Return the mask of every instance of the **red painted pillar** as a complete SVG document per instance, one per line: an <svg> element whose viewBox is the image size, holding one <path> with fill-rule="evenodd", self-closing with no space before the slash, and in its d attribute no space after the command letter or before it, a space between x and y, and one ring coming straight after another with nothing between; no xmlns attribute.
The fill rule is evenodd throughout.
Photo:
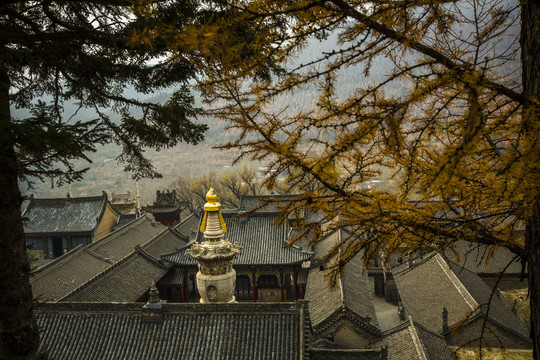
<svg viewBox="0 0 540 360"><path fill-rule="evenodd" d="M187 272L184 272L184 282L183 286L184 290L184 300L185 302L189 302L189 298L188 283L188 279Z"/></svg>
<svg viewBox="0 0 540 360"><path fill-rule="evenodd" d="M294 297L295 301L298 300L298 292L297 277L297 273L295 270L294 274L293 279L294 277Z"/></svg>
<svg viewBox="0 0 540 360"><path fill-rule="evenodd" d="M284 302L284 284L283 273L284 272L280 271L280 277L281 293L281 302Z"/></svg>
<svg viewBox="0 0 540 360"><path fill-rule="evenodd" d="M253 295L253 301L256 302L257 300L257 295L256 278L255 273L252 273L252 277Z"/></svg>

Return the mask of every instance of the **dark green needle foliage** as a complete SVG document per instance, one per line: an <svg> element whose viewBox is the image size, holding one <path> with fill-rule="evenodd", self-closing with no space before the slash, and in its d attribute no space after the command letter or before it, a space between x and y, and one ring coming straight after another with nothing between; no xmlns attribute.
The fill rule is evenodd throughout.
<svg viewBox="0 0 540 360"><path fill-rule="evenodd" d="M82 179L85 169L79 159L90 161L89 156L100 145L115 141L122 150L117 160L136 177L155 177L159 175L144 154L144 148L162 149L173 146L181 141L197 145L202 139L207 126L196 123L197 112L188 85L197 73L197 62L179 43L172 58L164 45L168 43L166 31L161 36L154 29L173 28L180 32L198 16L199 5L189 0L172 1L78 0L48 0L38 1L4 0L0 2L0 187L2 194L0 213L0 275L0 359L35 359L38 346L38 332L32 314L32 294L28 279L30 269L25 254L25 244L20 211L21 199L19 184L30 185L35 181L53 178L57 185ZM142 100L154 92L173 87L179 89L165 105ZM75 105L79 110L67 114L68 105ZM144 34L153 41L143 41L135 34ZM14 118L13 109L28 116ZM88 118L81 115L89 110L95 115Z"/></svg>

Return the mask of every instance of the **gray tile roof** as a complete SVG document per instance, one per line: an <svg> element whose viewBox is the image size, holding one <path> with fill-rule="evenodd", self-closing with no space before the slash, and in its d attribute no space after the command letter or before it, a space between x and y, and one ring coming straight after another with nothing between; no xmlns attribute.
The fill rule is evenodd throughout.
<svg viewBox="0 0 540 360"><path fill-rule="evenodd" d="M491 255L487 245L462 241L456 241L454 245L459 254L459 258L450 250L445 251L445 255L451 260L478 274L498 274L502 271L509 265L505 272L507 274L521 274L521 264L519 259L515 259L515 254L506 248L497 248Z"/></svg>
<svg viewBox="0 0 540 360"><path fill-rule="evenodd" d="M51 357L58 360L117 359L145 360L150 359L213 360L241 359L274 360L291 360L307 358L308 330L307 312L293 304L163 304L162 321L146 322L140 304L79 304L57 303L46 304L36 311L38 325L41 329L40 338L40 349L50 349Z"/></svg>
<svg viewBox="0 0 540 360"><path fill-rule="evenodd" d="M83 245L81 245L59 258L33 272L30 278L33 294L39 301L56 301L74 289L111 265L112 264L93 254Z"/></svg>
<svg viewBox="0 0 540 360"><path fill-rule="evenodd" d="M361 256L357 256L345 265L343 277L337 281L334 287L330 286L328 280L325 276L326 272L318 268L312 268L309 273L308 278L305 298L310 300L310 314L314 333L322 331L332 324L342 316L346 316L358 326L372 334L378 334L379 330L375 310L370 292L368 276L361 261ZM340 231L337 232L316 244L316 248L320 247L326 249L323 251L315 249L315 253L322 253L340 241Z"/></svg>
<svg viewBox="0 0 540 360"><path fill-rule="evenodd" d="M107 196L104 192L101 196L72 198L32 199L22 216L27 219L24 223L24 231L26 234L59 233L84 233L93 232L97 226L103 212L108 201Z"/></svg>
<svg viewBox="0 0 540 360"><path fill-rule="evenodd" d="M387 360L386 349L349 349L321 348L311 347L310 350L310 355L309 360Z"/></svg>
<svg viewBox="0 0 540 360"><path fill-rule="evenodd" d="M529 331L526 325L515 315L507 307L497 293L492 296L489 313L489 319L527 338L529 337ZM488 304L492 289L474 273L453 262L449 262L450 268L478 304ZM486 310L486 306L482 306L482 311L485 315Z"/></svg>
<svg viewBox="0 0 540 360"><path fill-rule="evenodd" d="M137 219L137 214L119 214L119 216L115 229L119 229L134 220Z"/></svg>
<svg viewBox="0 0 540 360"><path fill-rule="evenodd" d="M143 206L142 209L146 212L154 214L171 214L171 213L175 214L180 212L183 208L181 204L178 204L174 205L151 205Z"/></svg>
<svg viewBox="0 0 540 360"><path fill-rule="evenodd" d="M197 214L193 213L188 216L173 228L178 232L183 235L187 238L190 239L194 236L199 232L199 226L201 219Z"/></svg>
<svg viewBox="0 0 540 360"><path fill-rule="evenodd" d="M243 211L250 211L257 210L257 212L277 212L285 205L288 200L292 200L298 197L300 195L244 195L240 197L240 202L238 210Z"/></svg>
<svg viewBox="0 0 540 360"><path fill-rule="evenodd" d="M34 296L38 296L41 301L56 301L112 265L113 260L119 260L133 251L136 245L142 245L167 228L150 220L147 216L144 216L115 231L86 247L82 245L33 272L30 280Z"/></svg>
<svg viewBox="0 0 540 360"><path fill-rule="evenodd" d="M111 266L88 281L59 300L62 302L135 302L147 291L152 281L156 282L168 272L170 269L153 258L139 248L120 261Z"/></svg>
<svg viewBox="0 0 540 360"><path fill-rule="evenodd" d="M148 205L141 207L145 211L154 214L158 214L177 213L186 208L189 202L185 201L178 201L175 190L169 191L159 191L159 189L156 193L156 199L152 205Z"/></svg>
<svg viewBox="0 0 540 360"><path fill-rule="evenodd" d="M315 262L320 263L326 258L330 258L336 255L341 241L342 231L337 230L332 233L328 235L323 239L313 245L314 256L313 257Z"/></svg>
<svg viewBox="0 0 540 360"><path fill-rule="evenodd" d="M232 243L236 242L243 247L240 254L233 261L233 265L284 265L297 264L310 259L313 254L286 245L289 228L285 223L276 226L274 223L278 216L276 213L262 213L252 214L247 217L239 217L237 212L223 212L223 216L228 230L224 238ZM174 264L185 266L193 266L197 264L191 257L185 254L185 249L177 252L162 256L163 259ZM196 238L199 242L203 240L203 235L199 232Z"/></svg>
<svg viewBox="0 0 540 360"><path fill-rule="evenodd" d="M170 229L166 229L141 247L137 247L133 252L77 288L59 300L65 302L135 302L145 293L152 281L156 282L169 272L170 267L159 259L159 254L175 248L184 246L186 242Z"/></svg>
<svg viewBox="0 0 540 360"><path fill-rule="evenodd" d="M463 320L465 316L473 311L479 311L485 314L486 305L492 290L475 274L452 262L448 264L439 254L433 254L422 262L417 264L412 269L406 269L394 273L394 278L401 298L407 314L431 331L442 334L442 309L446 307L448 314L448 323L450 328ZM498 323L508 329L523 337L528 337L528 331L524 324L503 304L501 300L496 293L493 297L489 314L489 319Z"/></svg>
<svg viewBox="0 0 540 360"><path fill-rule="evenodd" d="M250 212L270 212L277 213L281 211L291 203L296 202L305 203L310 195L298 194L281 195L272 194L268 195L244 195L240 197L240 203L238 209L239 211ZM323 215L308 211L303 210L299 210L297 214L289 214L288 219L295 219L302 218L303 220L315 222L321 221L324 217Z"/></svg>
<svg viewBox="0 0 540 360"><path fill-rule="evenodd" d="M444 338L430 331L409 319L409 320L391 329L385 331L381 334L381 338L371 343L369 347L374 348L387 347L388 351L388 360L453 360L452 355L446 343Z"/></svg>
<svg viewBox="0 0 540 360"><path fill-rule="evenodd" d="M128 224L128 225L89 245L88 249L102 257L107 258L114 262L118 261L128 254L133 251L136 245L142 245L168 227L154 221L147 216L143 216L138 219Z"/></svg>

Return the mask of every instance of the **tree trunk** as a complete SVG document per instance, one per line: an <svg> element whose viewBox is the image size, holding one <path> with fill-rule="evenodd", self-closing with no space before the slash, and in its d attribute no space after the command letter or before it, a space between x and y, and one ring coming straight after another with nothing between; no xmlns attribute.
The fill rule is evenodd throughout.
<svg viewBox="0 0 540 360"><path fill-rule="evenodd" d="M540 348L540 307L539 309L540 301L539 293L540 285L540 240L539 242L540 235L539 231L540 217L540 206L538 205L534 208L534 213L527 225L526 237L526 241L528 253L527 259L528 263L529 290L531 317L531 337L533 341L533 351L534 359L538 359Z"/></svg>
<svg viewBox="0 0 540 360"><path fill-rule="evenodd" d="M13 137L10 130L10 116L9 93L10 81L1 59L0 60L0 187L2 194L0 201L0 326L0 359L6 360L35 359L39 343L38 329L33 314L33 303L31 287L29 281L30 268L26 253L26 247L21 216L21 195L18 185L16 159Z"/></svg>
<svg viewBox="0 0 540 360"><path fill-rule="evenodd" d="M538 122L540 118L538 103L540 99L540 82L538 76L540 69L540 0L526 0L521 3L521 52L523 93L527 98L536 100L524 106L525 130L528 136L536 138L540 135L535 132L532 122ZM529 281L529 289L531 316L531 337L533 341L533 347L534 359L538 359L540 355L540 228L540 204L538 200L526 227L526 243Z"/></svg>

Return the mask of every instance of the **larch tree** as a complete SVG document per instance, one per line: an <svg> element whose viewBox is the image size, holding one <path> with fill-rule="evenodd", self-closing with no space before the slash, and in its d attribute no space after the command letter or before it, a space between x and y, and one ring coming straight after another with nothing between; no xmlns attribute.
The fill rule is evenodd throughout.
<svg viewBox="0 0 540 360"><path fill-rule="evenodd" d="M346 249L329 268L334 278L341 275L344 266L355 254L361 254L366 264L382 248L387 256L400 251L403 256L419 248L438 251L453 249L455 239L488 245L491 252L503 247L511 250L527 268L531 309L531 331L536 359L540 349L540 292L539 183L538 179L540 162L539 81L540 4L536 1L469 0L465 1L366 1L356 0L250 1L211 1L209 7L220 8L220 16L206 18L182 34L170 35L183 40L189 33L191 42L185 41L200 58L206 77L200 88L207 102L212 105L211 115L227 120L241 134L236 140L223 144L223 148L241 150L241 156L270 163L268 187L276 181L278 174L288 172L289 187L304 190L304 194L287 205L285 213L308 210L322 215L317 223L304 223L300 236L311 236L314 241L337 228L347 227L351 234L341 245ZM284 100L304 91L314 91L318 94L309 110L291 111ZM314 40L336 40L332 47L313 58L302 62L297 58ZM382 171L391 173L399 185L395 191L367 188L366 182L380 175ZM365 79L357 83L352 91L344 94L339 87L345 70L363 72ZM380 62L384 63L384 71L374 74L370 71Z"/></svg>
<svg viewBox="0 0 540 360"><path fill-rule="evenodd" d="M237 208L240 204L240 198L245 195L260 195L264 193L265 189L261 181L257 179L255 170L254 170L245 165L235 170L223 173L218 176L214 171L207 174L192 179L183 177L179 177L173 185L176 190L177 196L180 201L187 201L190 212L194 212L197 207L202 208L206 202L206 194L211 186L220 197L220 202L226 208L232 209Z"/></svg>
<svg viewBox="0 0 540 360"><path fill-rule="evenodd" d="M158 149L173 146L180 141L195 144L202 140L206 126L194 122L197 112L187 84L197 70L188 53L178 48L173 59L163 45L168 41L148 30L157 26L183 28L197 17L197 6L190 1L152 1L152 7L126 0L84 0L72 1L50 0L7 0L0 3L0 187L3 191L0 209L0 359L36 359L39 339L37 326L32 311L33 303L21 212L21 187L40 179L53 178L58 185L81 179L85 170L74 166L75 159L89 159L88 154L95 151L99 144L115 142L123 148L117 160L137 177L154 177L159 175L144 154L144 148ZM156 104L128 96L125 90L130 88L140 94L148 94L175 85L180 89L164 104ZM82 118L77 114L65 114L62 107L69 100L80 108L92 108L96 114L91 120ZM26 109L28 116L16 119L12 113L13 108ZM152 37L152 44L139 36L140 32Z"/></svg>

